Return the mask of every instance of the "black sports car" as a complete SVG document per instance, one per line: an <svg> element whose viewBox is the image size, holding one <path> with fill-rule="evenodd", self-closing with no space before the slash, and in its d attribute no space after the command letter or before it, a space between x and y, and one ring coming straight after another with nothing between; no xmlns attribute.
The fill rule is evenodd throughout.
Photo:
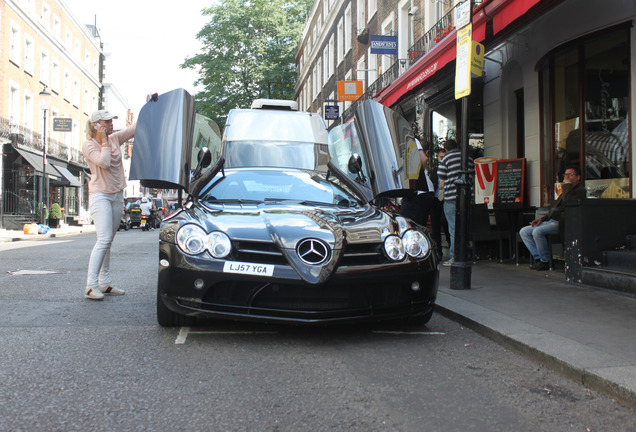
<svg viewBox="0 0 636 432"><path fill-rule="evenodd" d="M161 326L191 325L197 315L236 320L249 320L305 324L405 318L417 323L427 323L433 312L438 286L438 260L427 229L381 209L382 201L408 194L408 180L404 163L408 145L414 140L408 123L394 111L368 100L359 106L354 121L328 131L320 115L295 111L295 102L256 100L251 109L230 110L223 136L213 122L194 113L194 100L183 88L160 96L158 101L145 104L138 119L130 176L148 187L177 188L183 192L178 210L161 223L158 263L157 318Z"/></svg>

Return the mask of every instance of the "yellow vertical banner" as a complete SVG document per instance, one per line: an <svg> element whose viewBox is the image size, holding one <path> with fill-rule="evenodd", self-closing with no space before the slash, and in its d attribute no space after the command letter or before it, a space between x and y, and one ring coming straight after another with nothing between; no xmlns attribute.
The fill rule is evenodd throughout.
<svg viewBox="0 0 636 432"><path fill-rule="evenodd" d="M458 99L470 95L471 91L471 62L472 40L472 22L457 31L456 54L456 65L455 88L455 98Z"/></svg>

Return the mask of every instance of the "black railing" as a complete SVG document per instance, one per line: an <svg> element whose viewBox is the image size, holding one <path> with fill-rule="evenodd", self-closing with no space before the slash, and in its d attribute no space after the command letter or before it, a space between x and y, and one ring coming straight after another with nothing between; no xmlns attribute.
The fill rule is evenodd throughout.
<svg viewBox="0 0 636 432"><path fill-rule="evenodd" d="M13 145L18 145L22 148L34 150L39 152L43 152L43 143L42 134L35 132L28 128L16 124L5 118L0 117L0 137L10 140ZM81 151L70 148L51 137L47 137L47 154L63 160L70 160L80 165L87 166L85 159Z"/></svg>
<svg viewBox="0 0 636 432"><path fill-rule="evenodd" d="M36 210L36 206L34 201L29 199L18 196L14 191L5 189L2 196L4 201L2 202L3 208L3 214L24 215L31 215L35 214Z"/></svg>

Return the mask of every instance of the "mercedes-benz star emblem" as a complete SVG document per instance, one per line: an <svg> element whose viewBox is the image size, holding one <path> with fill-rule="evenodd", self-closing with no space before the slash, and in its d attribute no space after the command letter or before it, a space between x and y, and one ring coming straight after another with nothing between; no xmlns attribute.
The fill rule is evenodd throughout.
<svg viewBox="0 0 636 432"><path fill-rule="evenodd" d="M327 260L329 256L329 249L323 242L315 239L305 239L298 244L296 250L299 257L302 261L308 264L315 265L321 264Z"/></svg>

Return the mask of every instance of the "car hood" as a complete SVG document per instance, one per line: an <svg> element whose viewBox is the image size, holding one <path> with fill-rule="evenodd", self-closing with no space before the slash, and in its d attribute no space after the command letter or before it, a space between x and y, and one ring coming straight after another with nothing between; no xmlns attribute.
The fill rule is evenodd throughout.
<svg viewBox="0 0 636 432"><path fill-rule="evenodd" d="M213 164L198 178L204 182L221 169L226 158L223 152L226 137L221 138L218 127L210 120L195 113L194 99L183 89L177 89L159 96L158 102L148 102L140 112L137 124L129 179L140 180L142 185L148 187L182 189L191 194L195 194L201 190L192 179L192 170L196 167L198 150L202 147L210 148ZM409 123L396 112L373 101L364 101L357 109L352 124L347 126L355 131L357 147L343 150L342 146L337 149L339 156L345 163L330 164L330 169L339 171L338 177L351 183L367 202L379 196L403 196L409 185L406 169L406 150L413 137ZM346 162L352 153L360 153L363 157L363 177L353 175L347 170ZM334 159L335 150L330 149L330 155ZM330 131L329 146L333 146ZM332 132L342 131L337 127Z"/></svg>
<svg viewBox="0 0 636 432"><path fill-rule="evenodd" d="M273 243L281 250L290 264L304 281L313 284L318 284L326 281L334 271L343 253L346 239L346 244L382 242L388 232L396 232L396 222L388 215L372 206L344 210L327 206L323 208L299 205L255 204L228 205L206 204L199 204L183 211L179 218L183 223L187 220L197 223L208 232L223 231L240 244L244 240ZM329 246L331 257L327 262L321 265L308 265L300 259L295 249L299 242L308 238L320 240Z"/></svg>

